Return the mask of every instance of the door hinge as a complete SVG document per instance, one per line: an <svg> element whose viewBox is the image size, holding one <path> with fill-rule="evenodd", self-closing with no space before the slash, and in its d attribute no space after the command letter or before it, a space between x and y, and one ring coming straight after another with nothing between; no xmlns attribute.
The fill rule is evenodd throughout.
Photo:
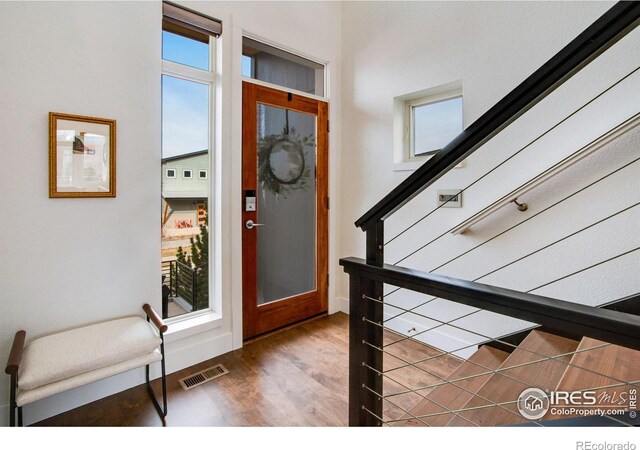
<svg viewBox="0 0 640 450"><path fill-rule="evenodd" d="M327 122L327 132L330 132L330 123L328 119Z"/></svg>
<svg viewBox="0 0 640 450"><path fill-rule="evenodd" d="M328 195L326 198L326 205L328 211L330 208L330 198Z"/></svg>
<svg viewBox="0 0 640 450"><path fill-rule="evenodd" d="M330 282L330 276L328 272L327 274L327 286L329 286Z"/></svg>

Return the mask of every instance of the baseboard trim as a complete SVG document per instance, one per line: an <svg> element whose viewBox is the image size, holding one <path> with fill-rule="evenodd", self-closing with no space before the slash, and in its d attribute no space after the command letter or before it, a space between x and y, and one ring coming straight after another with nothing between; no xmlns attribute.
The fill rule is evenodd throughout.
<svg viewBox="0 0 640 450"><path fill-rule="evenodd" d="M9 403L2 403L4 404L0 404L0 427L8 427L9 425Z"/></svg>
<svg viewBox="0 0 640 450"><path fill-rule="evenodd" d="M342 312L346 314L349 314L349 301L347 298L341 297L336 297L334 303L334 310L332 313L338 312Z"/></svg>

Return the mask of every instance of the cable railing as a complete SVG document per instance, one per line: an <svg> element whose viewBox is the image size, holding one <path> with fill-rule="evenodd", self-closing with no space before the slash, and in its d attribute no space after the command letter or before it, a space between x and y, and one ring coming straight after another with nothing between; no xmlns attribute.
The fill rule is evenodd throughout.
<svg viewBox="0 0 640 450"><path fill-rule="evenodd" d="M397 266L450 233L454 227L411 250L392 265L385 265L384 248L434 214L443 204L431 210L386 240L383 221L517 119L640 24L640 3L619 2L576 38L356 221L366 234L366 259L344 258L339 261L349 275L350 320L349 425L381 426L415 425L428 426L444 424L474 426L522 423L538 426L563 417L551 414L528 419L522 412L520 399L508 390L536 387L522 372L552 365L557 378L544 387L547 392L564 388L587 395L603 391L636 390L640 381L640 367L634 367L635 372L619 375L588 366L581 358L601 351L618 352L640 350L640 318L621 311L637 311L637 295L618 299L626 305L618 312L610 299L605 309L536 295L536 291L624 258L637 255L640 245L629 245L617 253L569 270L522 292L478 283L504 270L574 238L606 226L627 214L637 214L638 202L610 211L593 221L487 270L469 281L439 275L435 272L504 236L537 217L544 217L565 203L622 175L639 161L640 157L627 161L603 175L467 249L441 262L427 272ZM640 69L636 67L468 184L461 192L472 188L585 109L635 75ZM549 354L526 346L542 332L576 346ZM482 320L518 322L517 339L510 333L497 336L482 330ZM444 319L426 311L437 300L466 305L462 312ZM485 365L474 359L486 347L512 354L498 366ZM621 425L634 424L636 405L627 404L623 415L601 414L604 421ZM465 344L448 348L434 348L426 337L434 333L450 334L452 343L468 340ZM408 306L389 299L401 289L428 296ZM569 385L575 371L586 373L598 381L589 386ZM467 386L481 379L509 387L493 391ZM439 389L455 389L459 405L438 394ZM434 370L434 364L456 367L452 372ZM414 351L426 352L427 356L408 357ZM401 328L407 324L414 325L406 332ZM414 371L410 376L400 372L408 370Z"/></svg>
<svg viewBox="0 0 640 450"><path fill-rule="evenodd" d="M517 387L522 391L535 385L533 378L513 374L516 369L528 370L544 364L560 364L563 373L569 369L609 380L606 384L598 383L571 392L593 392L622 388L637 389L640 385L640 367L636 368L629 379L595 369L584 363L572 362L574 356L616 346L640 351L640 317L616 311L603 310L593 307L452 278L435 275L395 266L373 266L358 258L346 258L341 261L353 284L355 277L361 286L380 280L442 299L458 302L475 308L473 312L460 315L450 320L443 320L416 310L422 304L412 308L404 308L385 299L352 292L350 296L351 317L350 340L354 342L356 333L361 339L359 348L349 348L353 354L357 351L362 360L356 372L349 374L360 381L361 408L358 415L359 425L398 424L409 419L423 419L445 414L458 415L468 411L494 408L507 409L512 420L500 424L519 423L526 420L519 411L507 408L517 404L517 398L497 401L495 396L501 397L501 390L484 394L465 388L461 382L489 376L500 377L510 382L511 389ZM492 336L466 325L455 323L481 310L530 322L532 331L539 327L558 336L566 335L599 339L597 344L551 354ZM515 363L507 362L496 368L488 367L469 358L463 362L483 369L471 375L449 378L429 368L440 358L452 358L460 351L489 343L497 343L530 356L528 360ZM482 405L455 409L445 408L445 412L423 415L411 414L408 408L397 405L395 397L418 394L428 402L430 396L421 394L443 385L450 385L468 394L467 402L482 401ZM420 335L445 326L477 336L478 342L444 351L427 346L418 339ZM385 305L399 312L393 318L405 315L417 315L437 324L410 336L386 325L390 319L381 318L379 313ZM407 343L418 344L431 350L432 354L412 360L405 356ZM384 419L383 402L397 406L410 417ZM401 381L392 374L411 368L414 372L409 378L417 381L412 385ZM403 386L404 390L385 392L381 386L387 381ZM389 359L397 361L399 365L384 368ZM430 382L421 380L419 374L437 379ZM544 387L553 390L559 386L560 379L555 379L556 384ZM544 422L529 420L532 424L544 426ZM625 413L636 413L626 405ZM616 421L615 417L606 420Z"/></svg>
<svg viewBox="0 0 640 450"><path fill-rule="evenodd" d="M163 284L169 287L169 295L174 298L174 301L179 300L182 305L189 310L185 312L191 312L206 308L208 307L208 265L203 265L198 267L194 267L181 261L173 260L171 261L163 261L162 266L163 280ZM166 309L163 304L163 311Z"/></svg>

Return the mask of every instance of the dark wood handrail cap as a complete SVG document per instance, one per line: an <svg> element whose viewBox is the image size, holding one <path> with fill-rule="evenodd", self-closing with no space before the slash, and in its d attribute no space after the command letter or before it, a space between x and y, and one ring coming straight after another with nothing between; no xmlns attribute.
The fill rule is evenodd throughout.
<svg viewBox="0 0 640 450"><path fill-rule="evenodd" d="M145 303L142 307L147 316L155 325L161 333L167 332L168 327L160 317L153 309L149 304Z"/></svg>
<svg viewBox="0 0 640 450"><path fill-rule="evenodd" d="M7 363L5 370L5 374L17 374L19 367L22 357L26 335L26 331L22 330L16 332Z"/></svg>

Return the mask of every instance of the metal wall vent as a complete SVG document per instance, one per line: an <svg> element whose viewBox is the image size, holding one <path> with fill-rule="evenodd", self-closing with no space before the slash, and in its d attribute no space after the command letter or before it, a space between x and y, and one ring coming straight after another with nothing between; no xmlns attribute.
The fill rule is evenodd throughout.
<svg viewBox="0 0 640 450"><path fill-rule="evenodd" d="M229 373L227 369L221 364L218 364L209 368L208 368L184 378L178 380L180 384L184 390L188 390L198 386L206 382L210 381L223 375Z"/></svg>

